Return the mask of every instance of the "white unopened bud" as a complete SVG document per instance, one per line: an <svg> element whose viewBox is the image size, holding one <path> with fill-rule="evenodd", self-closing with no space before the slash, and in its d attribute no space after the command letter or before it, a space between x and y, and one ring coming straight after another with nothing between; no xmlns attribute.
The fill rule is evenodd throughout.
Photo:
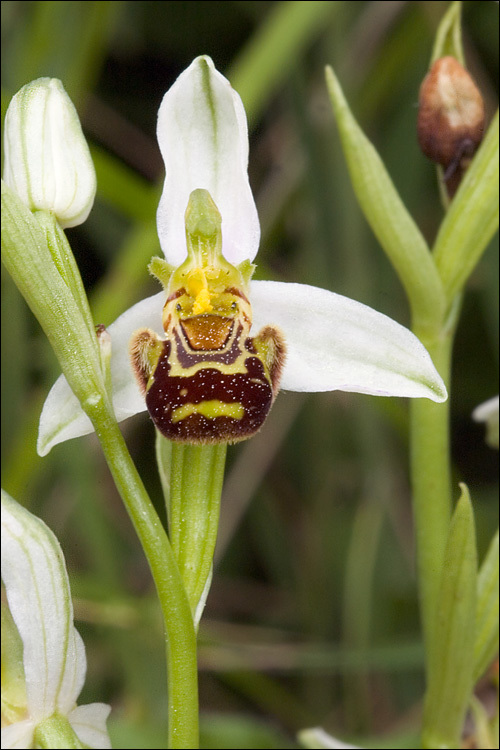
<svg viewBox="0 0 500 750"><path fill-rule="evenodd" d="M96 190L96 175L87 143L83 134L76 109L58 79L40 78L24 86L11 100L5 119L4 134L4 180L9 186L31 210L52 210L62 228L77 226L84 222L92 207Z"/></svg>

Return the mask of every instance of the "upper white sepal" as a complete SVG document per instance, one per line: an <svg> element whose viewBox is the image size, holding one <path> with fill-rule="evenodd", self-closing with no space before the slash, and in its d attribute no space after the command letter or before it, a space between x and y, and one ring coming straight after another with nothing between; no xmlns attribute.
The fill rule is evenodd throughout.
<svg viewBox="0 0 500 750"><path fill-rule="evenodd" d="M248 136L246 116L240 97L231 87L226 78L217 71L209 56L197 57L179 77L163 98L158 115L157 137L166 168L166 178L157 214L158 235L166 260L175 267L179 266L187 256L184 216L191 192L199 188L207 189L222 216L223 255L234 266L245 260L253 260L259 247L260 227L256 208L248 178Z"/></svg>

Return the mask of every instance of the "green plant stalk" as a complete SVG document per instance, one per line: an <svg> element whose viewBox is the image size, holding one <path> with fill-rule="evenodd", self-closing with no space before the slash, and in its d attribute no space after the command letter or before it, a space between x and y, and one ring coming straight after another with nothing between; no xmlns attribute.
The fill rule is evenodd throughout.
<svg viewBox="0 0 500 750"><path fill-rule="evenodd" d="M170 495L167 508L169 521L169 533L173 550L186 591L196 625L199 620L210 578L219 522L219 514L227 445L188 445L173 443L171 456Z"/></svg>
<svg viewBox="0 0 500 750"><path fill-rule="evenodd" d="M103 407L93 413L89 413L114 480L127 509L147 558L159 596L166 632L166 648L168 675L168 748L185 749L198 747L198 703L196 637L191 613L186 593L168 537L154 509L128 451L123 437L113 416Z"/></svg>
<svg viewBox="0 0 500 750"><path fill-rule="evenodd" d="M432 657L434 627L445 548L451 515L451 479L449 433L449 401L439 404L423 399L412 399L410 406L411 483L412 487L421 618L426 652L426 668L428 673ZM452 325L439 338L428 340L415 331L428 351L447 388L449 388L454 330Z"/></svg>

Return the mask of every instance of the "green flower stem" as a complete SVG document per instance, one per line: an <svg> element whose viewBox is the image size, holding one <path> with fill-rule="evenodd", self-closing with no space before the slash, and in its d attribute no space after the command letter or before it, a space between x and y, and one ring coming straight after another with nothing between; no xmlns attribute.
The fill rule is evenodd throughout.
<svg viewBox="0 0 500 750"><path fill-rule="evenodd" d="M168 674L169 726L169 748L198 748L198 701L197 676L196 636L188 600L168 537L155 511L129 454L125 442L113 416L102 408L88 414L93 423L115 482L136 530L151 569L161 604L165 626Z"/></svg>
<svg viewBox="0 0 500 750"><path fill-rule="evenodd" d="M186 445L175 443L172 446L170 496L168 503L169 529L172 548L182 576L196 626L200 618L210 577L219 521L219 513L227 445Z"/></svg>
<svg viewBox="0 0 500 750"><path fill-rule="evenodd" d="M445 548L451 515L451 478L449 448L449 401L439 404L423 399L412 399L410 404L411 424L410 428L412 489L417 552L417 561L422 625L426 647L427 671L431 660L435 614L437 609L439 589ZM440 338L430 341L420 337L448 389L450 380L451 356L453 341L453 330L448 329Z"/></svg>

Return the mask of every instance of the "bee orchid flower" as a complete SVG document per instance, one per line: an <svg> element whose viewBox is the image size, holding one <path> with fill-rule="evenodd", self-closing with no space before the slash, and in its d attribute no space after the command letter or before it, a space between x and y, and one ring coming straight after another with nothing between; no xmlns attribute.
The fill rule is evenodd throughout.
<svg viewBox="0 0 500 750"><path fill-rule="evenodd" d="M157 216L159 240L165 259L153 259L149 270L163 283L163 291L134 305L108 327L112 345L111 376L114 410L119 421L148 409L158 429L169 438L189 442L233 442L251 435L261 426L279 389L311 392L341 390L384 396L425 397L439 403L447 399L446 389L425 348L409 330L367 306L324 289L297 283L251 280L261 231L247 173L249 144L245 112L239 96L206 56L196 58L165 94L158 116L158 138L167 173ZM38 452L44 456L58 442L94 431L91 423L80 407L63 376L50 391L40 421Z"/></svg>

